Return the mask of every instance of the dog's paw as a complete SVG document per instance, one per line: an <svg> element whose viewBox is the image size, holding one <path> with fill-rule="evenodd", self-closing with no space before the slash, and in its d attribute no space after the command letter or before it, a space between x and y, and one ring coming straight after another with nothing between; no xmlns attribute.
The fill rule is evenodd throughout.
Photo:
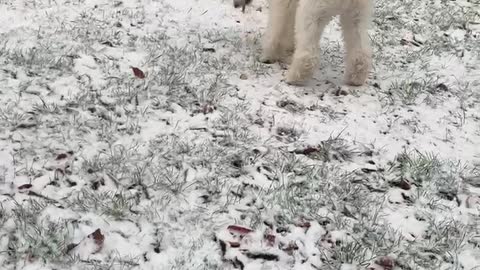
<svg viewBox="0 0 480 270"><path fill-rule="evenodd" d="M371 66L371 57L370 53L366 52L356 52L349 58L347 58L347 61L345 73L345 83L352 86L359 86L364 85L368 77Z"/></svg>
<svg viewBox="0 0 480 270"><path fill-rule="evenodd" d="M263 53L259 58L259 61L266 64L272 64L278 61L277 57L272 56L274 55L268 54Z"/></svg>
<svg viewBox="0 0 480 270"><path fill-rule="evenodd" d="M368 76L368 72L363 70L359 72L347 72L345 76L344 80L347 85L354 86L360 86L364 85L366 81Z"/></svg>
<svg viewBox="0 0 480 270"><path fill-rule="evenodd" d="M290 85L300 86L305 84L306 80L308 79L307 76L304 76L299 72L293 69L289 69L286 74L285 77L285 82Z"/></svg>

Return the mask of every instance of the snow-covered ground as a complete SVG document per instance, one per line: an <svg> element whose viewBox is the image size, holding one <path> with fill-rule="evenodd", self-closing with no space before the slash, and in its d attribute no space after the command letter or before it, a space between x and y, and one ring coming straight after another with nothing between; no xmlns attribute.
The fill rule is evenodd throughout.
<svg viewBox="0 0 480 270"><path fill-rule="evenodd" d="M0 0L0 269L246 269L336 269L469 270L480 269L480 7L478 0L377 0L375 16L370 33L374 49L374 69L366 86L357 88L342 86L343 52L341 34L337 20L329 25L321 42L321 64L310 84L304 87L292 87L282 81L285 66L259 64L260 39L266 22L267 8L264 1L256 1L242 13L227 0Z"/></svg>

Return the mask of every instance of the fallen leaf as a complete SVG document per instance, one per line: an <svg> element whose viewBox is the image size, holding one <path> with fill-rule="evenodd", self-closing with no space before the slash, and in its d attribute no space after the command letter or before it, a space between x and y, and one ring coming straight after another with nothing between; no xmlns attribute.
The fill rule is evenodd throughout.
<svg viewBox="0 0 480 270"><path fill-rule="evenodd" d="M145 75L143 71L136 67L131 67L135 76L138 78L143 79L145 78Z"/></svg>
<svg viewBox="0 0 480 270"><path fill-rule="evenodd" d="M72 243L67 246L67 252L70 252L76 256L80 258L88 258L91 254L95 254L101 251L104 245L105 236L102 234L100 229L96 229L95 231L84 238L78 243Z"/></svg>
<svg viewBox="0 0 480 270"><path fill-rule="evenodd" d="M215 110L215 106L207 104L203 106L202 110L201 110L203 114L207 114L211 113Z"/></svg>
<svg viewBox="0 0 480 270"><path fill-rule="evenodd" d="M240 247L240 243L238 242L229 242L230 246L230 247L235 248L236 248Z"/></svg>
<svg viewBox="0 0 480 270"><path fill-rule="evenodd" d="M28 189L32 187L32 184L25 184L18 186L18 188L19 190Z"/></svg>
<svg viewBox="0 0 480 270"><path fill-rule="evenodd" d="M268 246L269 246L273 247L275 243L276 237L275 235L268 233L264 235L264 239L266 240Z"/></svg>
<svg viewBox="0 0 480 270"><path fill-rule="evenodd" d="M226 228L232 233L237 233L243 235L245 235L249 233L253 232L253 230L249 228L237 225L231 225Z"/></svg>
<svg viewBox="0 0 480 270"><path fill-rule="evenodd" d="M391 183L395 186L401 189L406 190L410 190L411 188L411 184L408 180L404 179L400 179L399 181Z"/></svg>
<svg viewBox="0 0 480 270"><path fill-rule="evenodd" d="M104 245L103 244L105 238L103 234L102 234L100 229L95 230L92 234L91 234L88 236L94 239L96 244L100 245Z"/></svg>
<svg viewBox="0 0 480 270"><path fill-rule="evenodd" d="M304 228L307 229L311 227L311 223L308 221L299 221L301 222L297 222L295 225L298 227Z"/></svg>
<svg viewBox="0 0 480 270"><path fill-rule="evenodd" d="M65 153L60 153L62 154L57 155L56 160L60 160L65 159L69 156Z"/></svg>
<svg viewBox="0 0 480 270"><path fill-rule="evenodd" d="M380 266L383 267L384 270L393 270L394 266L395 266L394 259L390 257L386 256L379 258L375 263Z"/></svg>

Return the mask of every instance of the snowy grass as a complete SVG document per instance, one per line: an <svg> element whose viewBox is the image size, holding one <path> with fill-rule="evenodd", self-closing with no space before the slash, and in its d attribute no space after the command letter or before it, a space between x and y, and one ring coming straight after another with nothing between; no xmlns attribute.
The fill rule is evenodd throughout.
<svg viewBox="0 0 480 270"><path fill-rule="evenodd" d="M232 7L231 1L102 1L0 0L0 102L0 269L423 269L480 269L480 149L479 65L480 11L476 1L376 1L376 11L370 34L374 46L375 68L367 86L352 89L341 84L343 66L341 38L337 20L328 27L322 41L321 66L307 87L291 87L282 82L284 66L259 63L260 41L267 14L262 0L242 13Z"/></svg>

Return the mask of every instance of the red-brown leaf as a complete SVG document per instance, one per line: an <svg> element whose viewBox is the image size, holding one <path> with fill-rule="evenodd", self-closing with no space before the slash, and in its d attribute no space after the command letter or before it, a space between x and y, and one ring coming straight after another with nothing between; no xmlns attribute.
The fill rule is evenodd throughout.
<svg viewBox="0 0 480 270"><path fill-rule="evenodd" d="M375 263L380 266L383 267L384 270L394 270L392 269L396 266L395 265L394 259L387 256L386 256L378 259Z"/></svg>
<svg viewBox="0 0 480 270"><path fill-rule="evenodd" d="M142 79L146 78L145 77L145 75L143 71L136 67L132 67L133 72L136 77Z"/></svg>
<svg viewBox="0 0 480 270"><path fill-rule="evenodd" d="M267 234L265 235L264 236L264 237L267 243L267 245L273 247L275 243L276 236L272 234Z"/></svg>
<svg viewBox="0 0 480 270"><path fill-rule="evenodd" d="M98 229L93 232L93 233L88 236L88 238L92 238L97 246L98 247L96 251L93 253L96 253L100 251L103 247L103 243L104 243L105 236L102 234L100 229Z"/></svg>
<svg viewBox="0 0 480 270"><path fill-rule="evenodd" d="M232 233L235 233L243 235L245 235L249 233L253 232L253 230L249 228L237 225L231 225L226 228Z"/></svg>
<svg viewBox="0 0 480 270"><path fill-rule="evenodd" d="M207 104L203 106L202 111L203 114L207 114L211 113L215 110L215 106L214 106Z"/></svg>
<svg viewBox="0 0 480 270"><path fill-rule="evenodd" d="M311 227L311 223L307 221L301 221L303 222L299 222L295 224L298 228L299 227L307 229Z"/></svg>

